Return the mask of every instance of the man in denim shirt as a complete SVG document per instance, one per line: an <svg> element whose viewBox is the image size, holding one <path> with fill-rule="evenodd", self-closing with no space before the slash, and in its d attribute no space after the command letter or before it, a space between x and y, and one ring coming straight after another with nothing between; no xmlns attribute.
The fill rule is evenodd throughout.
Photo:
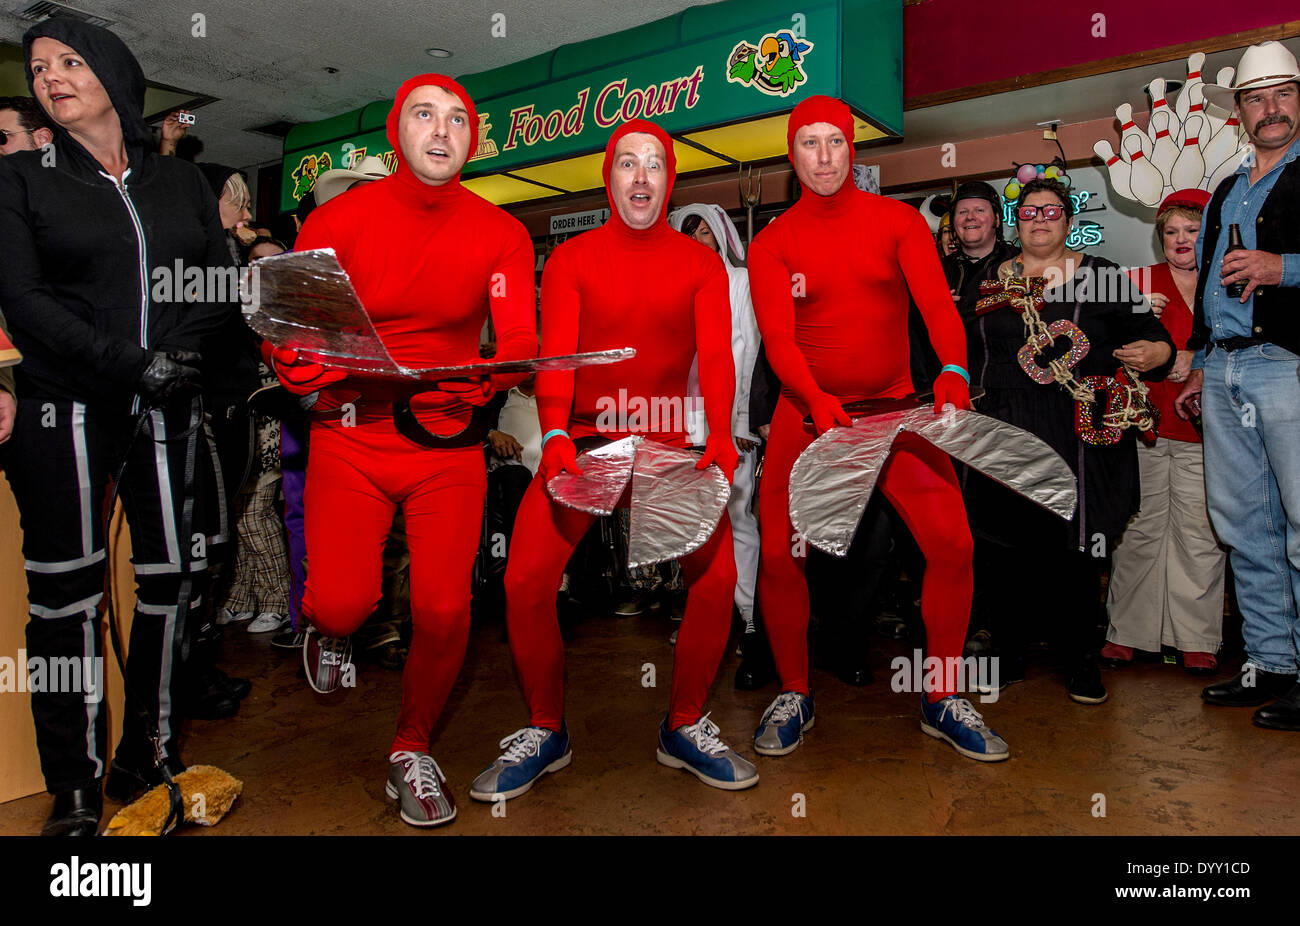
<svg viewBox="0 0 1300 926"><path fill-rule="evenodd" d="M1278 42L1264 42L1245 51L1233 87L1206 86L1207 99L1226 108L1234 106L1255 152L1215 190L1196 245L1200 269L1195 305L1195 328L1189 347L1200 347L1187 383L1175 406L1186 417L1188 400L1201 393L1208 508L1214 528L1230 552L1247 653L1245 668L1234 679L1205 688L1202 697L1210 704L1253 708L1279 698L1253 715L1257 726L1300 731L1300 684L1296 684L1300 629L1296 603L1300 593L1300 282L1300 170L1300 77L1295 57ZM1244 248L1225 257L1231 224L1239 225ZM1233 299L1226 287L1244 283L1244 295Z"/></svg>

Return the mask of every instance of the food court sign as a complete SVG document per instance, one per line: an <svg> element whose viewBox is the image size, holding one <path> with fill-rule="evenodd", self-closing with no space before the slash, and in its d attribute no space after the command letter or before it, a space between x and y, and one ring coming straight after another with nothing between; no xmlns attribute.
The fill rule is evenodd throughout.
<svg viewBox="0 0 1300 926"><path fill-rule="evenodd" d="M839 95L838 64L829 50L819 62L820 47L836 48L839 30L838 4L811 8L755 29L741 29L568 79L548 82L525 91L475 99L481 116L492 126L465 172L467 176L544 162L601 148L618 125L639 118L650 119L673 135L786 110L804 96L820 93Z"/></svg>
<svg viewBox="0 0 1300 926"><path fill-rule="evenodd" d="M467 179L599 152L618 125L646 117L677 138L718 127L730 127L785 113L806 96L825 94L841 98L884 134L900 134L902 118L901 58L902 18L897 0L812 0L793 8L783 0L733 0L696 7L635 29L567 46L526 61L459 79L474 99L480 118L480 144L462 173ZM300 185L289 177L307 156L317 158L346 139L336 138L313 149L286 150L284 204L289 208ZM380 131L378 104L371 105L360 123L361 133Z"/></svg>

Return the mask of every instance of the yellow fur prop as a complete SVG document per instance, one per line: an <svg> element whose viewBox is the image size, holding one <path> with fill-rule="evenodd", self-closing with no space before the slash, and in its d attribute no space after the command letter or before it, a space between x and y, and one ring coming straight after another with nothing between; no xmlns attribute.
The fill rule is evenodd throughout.
<svg viewBox="0 0 1300 926"><path fill-rule="evenodd" d="M185 822L208 826L214 825L222 819L242 791L243 783L221 769L205 765L196 765L174 777L182 792ZM160 784L117 813L108 824L105 835L160 835L170 810L168 788Z"/></svg>

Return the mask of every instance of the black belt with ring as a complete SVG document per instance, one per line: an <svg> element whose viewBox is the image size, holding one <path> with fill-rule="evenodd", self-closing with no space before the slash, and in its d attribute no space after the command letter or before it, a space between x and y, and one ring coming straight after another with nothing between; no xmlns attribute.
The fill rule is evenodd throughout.
<svg viewBox="0 0 1300 926"><path fill-rule="evenodd" d="M470 420L462 430L450 435L437 435L427 430L419 421L410 407L410 398L393 403L393 420L399 433L421 446L432 449L453 449L481 445L491 427L491 423L487 406L473 406Z"/></svg>
<svg viewBox="0 0 1300 926"><path fill-rule="evenodd" d="M1217 340L1211 342L1211 346L1230 352L1250 347L1261 345L1268 342L1261 339L1241 336L1236 336Z"/></svg>

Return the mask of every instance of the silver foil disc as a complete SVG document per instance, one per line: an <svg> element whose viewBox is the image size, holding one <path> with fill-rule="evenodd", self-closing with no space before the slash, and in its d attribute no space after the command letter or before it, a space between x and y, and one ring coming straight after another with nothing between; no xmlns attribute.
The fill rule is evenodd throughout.
<svg viewBox="0 0 1300 926"><path fill-rule="evenodd" d="M717 528L730 494L730 486L721 470L714 464L702 471L695 468L700 457L690 451L672 447L635 435L578 455L582 476L562 472L547 482L547 491L557 503L601 517L613 512L631 480L629 568L681 558L702 546Z"/></svg>

